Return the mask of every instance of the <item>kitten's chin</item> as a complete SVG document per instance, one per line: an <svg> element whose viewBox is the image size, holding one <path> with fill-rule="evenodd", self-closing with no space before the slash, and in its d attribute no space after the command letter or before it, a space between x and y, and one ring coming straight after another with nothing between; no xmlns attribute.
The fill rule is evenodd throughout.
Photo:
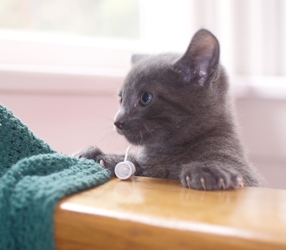
<svg viewBox="0 0 286 250"><path fill-rule="evenodd" d="M146 145L146 141L148 141L149 136L142 136L144 135L140 132L131 132L127 130L123 130L116 127L115 126L115 131L119 134L124 136L128 142L132 144L132 145L141 146Z"/></svg>
<svg viewBox="0 0 286 250"><path fill-rule="evenodd" d="M146 138L143 139L142 134L139 133L134 135L134 134L131 135L127 133L126 133L124 134L123 134L127 141L133 145L139 146L143 146L146 145Z"/></svg>
<svg viewBox="0 0 286 250"><path fill-rule="evenodd" d="M115 126L115 130L118 134L123 135L124 135L123 131L120 129L116 127Z"/></svg>

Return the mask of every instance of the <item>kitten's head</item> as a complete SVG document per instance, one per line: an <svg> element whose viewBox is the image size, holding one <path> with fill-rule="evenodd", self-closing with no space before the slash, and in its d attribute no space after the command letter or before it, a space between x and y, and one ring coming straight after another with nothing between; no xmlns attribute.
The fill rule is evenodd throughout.
<svg viewBox="0 0 286 250"><path fill-rule="evenodd" d="M120 103L120 107L114 119L114 123L118 133L124 135L129 142L136 145L172 145L181 144L205 132L217 123L223 114L225 109L225 95L227 91L227 85L219 65L219 44L216 38L209 31L202 29L195 34L187 50L183 56L172 54L164 54L153 56L148 56L136 62L127 77L119 95L121 99Z"/></svg>

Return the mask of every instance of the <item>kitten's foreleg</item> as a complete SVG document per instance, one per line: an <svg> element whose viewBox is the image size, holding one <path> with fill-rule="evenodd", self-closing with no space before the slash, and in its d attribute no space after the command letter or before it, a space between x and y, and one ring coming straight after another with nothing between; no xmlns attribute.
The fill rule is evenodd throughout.
<svg viewBox="0 0 286 250"><path fill-rule="evenodd" d="M74 157L91 159L100 164L101 166L110 170L113 175L114 173L114 169L117 163L118 163L124 160L124 155L116 155L106 154L102 152L99 148L91 146L88 147L74 154Z"/></svg>
<svg viewBox="0 0 286 250"><path fill-rule="evenodd" d="M82 158L92 159L93 160L100 164L101 166L110 170L113 175L114 173L114 169L116 165L120 162L123 162L125 157L124 155L108 154L103 153L100 149L96 147L90 146L74 154L75 157ZM141 169L141 167L134 156L129 154L128 159L135 165L136 169L136 170L135 174L140 173Z"/></svg>

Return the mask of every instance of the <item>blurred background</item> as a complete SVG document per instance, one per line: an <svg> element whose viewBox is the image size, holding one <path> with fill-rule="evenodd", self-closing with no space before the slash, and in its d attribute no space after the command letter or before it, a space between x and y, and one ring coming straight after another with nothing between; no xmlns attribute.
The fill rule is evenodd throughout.
<svg viewBox="0 0 286 250"><path fill-rule="evenodd" d="M135 53L184 52L188 45L193 34L200 28L207 28L218 37L221 47L221 62L227 70L231 84L231 93L234 97L235 109L242 137L248 151L249 158L266 179L266 187L286 189L286 1L281 0L98 0L0 0L0 103L9 109L26 124L34 134L47 142L57 151L70 154L88 145L97 145L107 152L124 152L127 144L123 138L116 134L113 128L113 117L118 107L118 99L116 95L130 67L130 56Z"/></svg>

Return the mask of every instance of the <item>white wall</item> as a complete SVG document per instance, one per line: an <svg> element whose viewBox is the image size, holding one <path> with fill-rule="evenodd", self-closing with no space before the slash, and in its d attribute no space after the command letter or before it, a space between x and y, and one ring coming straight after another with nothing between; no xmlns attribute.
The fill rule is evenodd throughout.
<svg viewBox="0 0 286 250"><path fill-rule="evenodd" d="M236 107L238 116L238 120L241 128L241 134L244 142L249 153L249 156L254 166L262 173L265 178L267 187L286 189L286 100L263 99L255 97L247 97L249 98L239 99L236 102Z"/></svg>
<svg viewBox="0 0 286 250"><path fill-rule="evenodd" d="M122 144L123 138L117 135L113 128L113 117L117 110L119 98L116 95L122 82L122 78L114 77L91 76L85 76L69 74L50 74L14 72L8 72L0 71L0 103L9 109L26 124L35 135L41 138L51 145L56 150L68 154L70 154L88 145L92 145L96 144L108 152L124 150L126 144Z"/></svg>

